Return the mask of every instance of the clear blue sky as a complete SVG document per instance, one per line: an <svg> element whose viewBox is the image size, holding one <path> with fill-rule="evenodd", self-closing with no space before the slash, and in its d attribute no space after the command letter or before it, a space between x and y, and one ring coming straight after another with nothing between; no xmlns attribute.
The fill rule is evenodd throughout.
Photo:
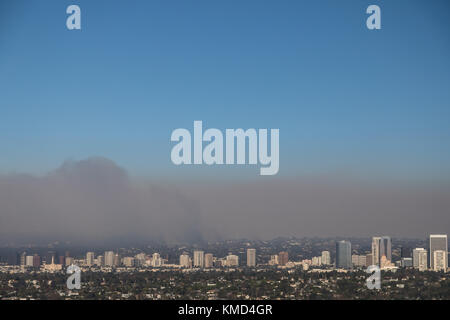
<svg viewBox="0 0 450 320"><path fill-rule="evenodd" d="M203 120L207 127L226 128L280 128L280 176L303 174L325 174L341 171L364 175L425 179L450 179L450 5L448 0L399 0L391 1L369 0L290 1L260 0L154 1L2 0L0 9L0 173L17 172L43 173L56 167L67 158L81 159L94 155L107 156L136 175L179 175L190 171L185 167L174 167L170 161L170 135L173 129L183 127L191 129L194 120ZM365 10L369 4L379 4L382 10L382 31L369 31L365 26ZM66 30L66 7L77 3L82 9L82 31ZM232 172L206 168L204 174ZM251 169L250 176L258 175L259 170Z"/></svg>

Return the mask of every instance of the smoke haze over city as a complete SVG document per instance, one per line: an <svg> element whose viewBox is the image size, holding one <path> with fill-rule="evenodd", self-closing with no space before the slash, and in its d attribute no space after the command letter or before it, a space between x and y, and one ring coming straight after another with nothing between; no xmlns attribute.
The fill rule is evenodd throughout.
<svg viewBox="0 0 450 320"><path fill-rule="evenodd" d="M193 242L233 238L268 239L280 236L314 237L319 236L369 236L381 232L401 237L424 237L427 232L449 232L450 189L441 185L421 185L401 183L389 185L360 181L342 177L302 177L267 181L263 184L257 180L231 181L219 182L206 179L202 181L188 180L167 183L129 176L126 170L107 158L95 157L79 161L66 161L58 168L42 176L23 174L0 175L0 202L1 206L0 231L2 242L50 241L59 240L81 243L103 243L114 240L135 241Z"/></svg>

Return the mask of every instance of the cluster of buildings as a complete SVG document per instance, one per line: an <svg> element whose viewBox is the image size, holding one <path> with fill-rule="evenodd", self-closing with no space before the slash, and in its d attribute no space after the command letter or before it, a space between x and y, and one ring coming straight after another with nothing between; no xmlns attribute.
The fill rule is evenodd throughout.
<svg viewBox="0 0 450 320"><path fill-rule="evenodd" d="M413 267L422 271L429 270L446 272L448 268L448 242L447 235L443 234L434 234L429 236L429 244L428 249L422 248L416 248L412 250L403 248L401 254L401 258L395 265L392 261L392 244L390 236L374 237L372 239L371 252L361 255L352 254L351 242L347 241L340 241L336 243L336 268L349 269L356 267L366 267L372 265L376 265L385 270L391 269L395 269L399 267Z"/></svg>
<svg viewBox="0 0 450 320"><path fill-rule="evenodd" d="M260 268L265 265L289 268L298 266L307 271L311 267L322 267L348 270L367 267L371 265L377 265L383 270L394 270L400 267L412 267L422 271L429 270L446 272L448 268L448 240L446 234L431 234L429 238L429 244L427 248L416 248L412 249L402 248L400 260L393 262L392 257L392 242L390 236L372 237L371 250L360 254L353 253L351 242L344 240L336 242L335 261L332 262L330 251L322 251L321 255L299 261L290 261L288 251L282 251L275 255L271 255L268 261L259 264ZM148 254L142 253L131 256L122 257L114 251L108 251L96 256L94 252L87 252L85 259L75 259L67 253L63 256L57 256L55 252L50 252L44 258L45 263L41 263L41 258L38 254L28 255L24 252L20 256L20 265L24 268L42 269L46 271L58 271L69 265L75 264L79 266L104 268L123 267L160 267L190 269L202 269L226 267L240 267L239 256L231 253L222 258L216 257L211 253L206 253L201 250L194 250L192 256L184 251L179 258L179 264L168 264L168 259L163 258L159 253ZM246 251L246 267L257 267L256 249L249 247Z"/></svg>
<svg viewBox="0 0 450 320"><path fill-rule="evenodd" d="M214 257L212 253L204 253L204 251L198 250L193 252L193 261L187 252L184 252L180 257L180 261L179 266L183 268L201 268L224 267L235 267L239 266L239 257L236 255L230 254L223 258L218 258ZM247 249L247 262L249 266L256 266L256 249Z"/></svg>

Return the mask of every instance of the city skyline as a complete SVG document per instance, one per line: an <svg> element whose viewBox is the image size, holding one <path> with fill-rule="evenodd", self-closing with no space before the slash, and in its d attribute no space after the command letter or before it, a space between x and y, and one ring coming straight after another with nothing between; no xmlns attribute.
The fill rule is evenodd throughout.
<svg viewBox="0 0 450 320"><path fill-rule="evenodd" d="M274 255L270 255L265 261L261 258L259 252L248 243L246 249L237 255L232 253L237 249L228 251L227 255L220 257L208 250L204 251L197 249L189 250L185 247L181 247L182 251L179 257L179 264L168 263L167 254L164 259L160 252L140 252L133 255L121 254L115 250L108 250L96 255L94 251L88 251L80 258L71 257L70 252L66 251L64 256L58 256L55 250L48 251L43 260L37 253L29 254L25 251L16 251L16 260L7 260L12 265L19 265L36 269L43 267L43 271L61 271L63 267L75 264L86 267L154 267L196 269L204 269L226 267L246 267L251 268L267 266L295 267L301 266L305 271L312 267L318 267L322 266L348 270L377 265L383 270L395 270L399 268L415 268L421 271L448 271L448 239L446 234L432 234L428 236L429 244L427 249L416 247L415 249L401 246L401 250L396 252L396 260L392 260L392 244L390 236L372 237L371 246L365 249L359 248L353 251L351 242L347 240L336 241L334 260L331 259L330 251L322 249L319 256L308 256L301 261L290 258L288 251L281 251ZM240 262L240 256L245 260ZM264 256L269 256L267 251ZM226 246L226 241L222 244Z"/></svg>

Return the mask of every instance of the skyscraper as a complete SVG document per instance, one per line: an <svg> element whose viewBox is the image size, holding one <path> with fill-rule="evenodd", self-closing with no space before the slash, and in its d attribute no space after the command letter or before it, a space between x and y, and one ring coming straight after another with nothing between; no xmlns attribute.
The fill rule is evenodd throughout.
<svg viewBox="0 0 450 320"><path fill-rule="evenodd" d="M194 252L194 267L204 268L204 252L202 251L197 250L195 251Z"/></svg>
<svg viewBox="0 0 450 320"><path fill-rule="evenodd" d="M23 252L20 256L20 265L25 266L26 264L26 252Z"/></svg>
<svg viewBox="0 0 450 320"><path fill-rule="evenodd" d="M94 259L95 257L94 252L87 252L86 257L86 262L87 266L93 266L94 264Z"/></svg>
<svg viewBox="0 0 450 320"><path fill-rule="evenodd" d="M444 259L443 263L445 268L444 271L446 271L448 266L448 244L447 235L441 234L432 234L429 238L429 252L430 268L435 271L435 254L434 256L435 251L444 251Z"/></svg>
<svg viewBox="0 0 450 320"><path fill-rule="evenodd" d="M113 251L106 251L104 257L104 265L112 267L114 264L114 256L115 256Z"/></svg>
<svg viewBox="0 0 450 320"><path fill-rule="evenodd" d="M321 256L321 261L323 265L331 265L331 259L330 252L328 251L322 251Z"/></svg>
<svg viewBox="0 0 450 320"><path fill-rule="evenodd" d="M375 265L379 265L380 263L380 247L381 237L373 237L372 240L372 264Z"/></svg>
<svg viewBox="0 0 450 320"><path fill-rule="evenodd" d="M155 267L160 267L164 264L163 263L162 259L159 253L153 253L152 258L152 266Z"/></svg>
<svg viewBox="0 0 450 320"><path fill-rule="evenodd" d="M279 253L278 257L278 261L279 265L283 266L287 264L289 260L288 252L284 251L283 251Z"/></svg>
<svg viewBox="0 0 450 320"><path fill-rule="evenodd" d="M415 248L413 251L413 267L419 269L419 271L424 271L428 269L427 254L427 250L423 248Z"/></svg>
<svg viewBox="0 0 450 320"><path fill-rule="evenodd" d="M33 256L26 256L26 264L24 264L28 267L33 267Z"/></svg>
<svg viewBox="0 0 450 320"><path fill-rule="evenodd" d="M250 267L255 267L256 265L256 249L253 249L249 248L248 250L247 248L247 266Z"/></svg>
<svg viewBox="0 0 450 320"><path fill-rule="evenodd" d="M208 253L204 255L204 267L207 268L212 268L213 266L213 254L209 253Z"/></svg>
<svg viewBox="0 0 450 320"><path fill-rule="evenodd" d="M372 264L376 265L380 265L381 259L384 255L386 258L384 259L392 263L392 248L391 237L387 236L384 236L380 237L373 237L372 240Z"/></svg>
<svg viewBox="0 0 450 320"><path fill-rule="evenodd" d="M343 240L341 241L336 242L336 267L338 268L351 269L352 265L351 250L351 243L348 241Z"/></svg>
<svg viewBox="0 0 450 320"><path fill-rule="evenodd" d="M186 268L191 268L192 266L192 259L190 257L187 253L182 253L184 254L180 255L180 266Z"/></svg>
<svg viewBox="0 0 450 320"><path fill-rule="evenodd" d="M435 250L433 256L434 266L433 270L436 271L446 271L446 258L447 254L445 251L441 250Z"/></svg>
<svg viewBox="0 0 450 320"><path fill-rule="evenodd" d="M380 259L381 261L381 257L385 256L387 261L392 262L392 250L391 237L387 236L382 236L380 242Z"/></svg>
<svg viewBox="0 0 450 320"><path fill-rule="evenodd" d="M38 254L34 254L33 259L33 267L35 268L39 268L41 264L41 260L39 255Z"/></svg>
<svg viewBox="0 0 450 320"><path fill-rule="evenodd" d="M97 265L100 266L100 267L105 265L104 256L100 255L97 257Z"/></svg>
<svg viewBox="0 0 450 320"><path fill-rule="evenodd" d="M226 256L226 266L231 267L235 267L239 266L239 257L237 255L229 254L230 255Z"/></svg>
<svg viewBox="0 0 450 320"><path fill-rule="evenodd" d="M72 265L74 262L74 258L67 256L65 259L65 265L68 266Z"/></svg>
<svg viewBox="0 0 450 320"><path fill-rule="evenodd" d="M117 252L114 256L113 262L113 266L119 266L120 264L120 256Z"/></svg>

